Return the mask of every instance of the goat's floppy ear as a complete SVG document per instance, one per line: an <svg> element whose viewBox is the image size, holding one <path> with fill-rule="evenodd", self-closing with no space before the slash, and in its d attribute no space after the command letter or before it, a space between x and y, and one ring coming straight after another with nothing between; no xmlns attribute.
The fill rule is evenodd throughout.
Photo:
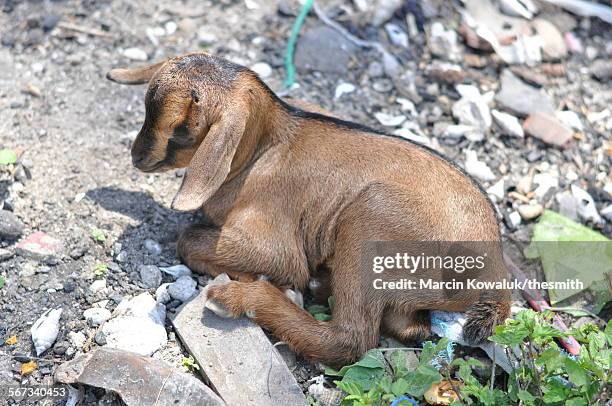
<svg viewBox="0 0 612 406"><path fill-rule="evenodd" d="M161 61L154 64L142 67L129 69L127 68L119 68L110 70L106 75L107 79L120 84L134 85L148 83L153 76L166 61Z"/></svg>
<svg viewBox="0 0 612 406"><path fill-rule="evenodd" d="M221 113L221 118L212 124L207 134L192 158L180 188L172 203L172 208L181 211L189 211L198 209L216 192L225 180L230 171L233 158L246 128L249 112L248 108L237 102L235 105Z"/></svg>

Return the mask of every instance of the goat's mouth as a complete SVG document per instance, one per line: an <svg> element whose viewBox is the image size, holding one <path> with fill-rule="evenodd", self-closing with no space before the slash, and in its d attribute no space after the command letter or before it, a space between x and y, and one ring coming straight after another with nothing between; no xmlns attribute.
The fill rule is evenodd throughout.
<svg viewBox="0 0 612 406"><path fill-rule="evenodd" d="M148 173L160 171L165 165L166 164L165 160L162 160L157 162L150 165L142 166L136 166L137 169L143 172Z"/></svg>

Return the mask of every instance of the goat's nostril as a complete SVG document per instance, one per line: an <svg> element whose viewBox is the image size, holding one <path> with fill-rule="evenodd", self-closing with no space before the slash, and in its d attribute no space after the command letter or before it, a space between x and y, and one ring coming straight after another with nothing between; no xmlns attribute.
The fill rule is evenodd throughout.
<svg viewBox="0 0 612 406"><path fill-rule="evenodd" d="M133 156L132 157L132 161L134 166L138 166L140 164L144 161L144 156L140 155L135 155Z"/></svg>

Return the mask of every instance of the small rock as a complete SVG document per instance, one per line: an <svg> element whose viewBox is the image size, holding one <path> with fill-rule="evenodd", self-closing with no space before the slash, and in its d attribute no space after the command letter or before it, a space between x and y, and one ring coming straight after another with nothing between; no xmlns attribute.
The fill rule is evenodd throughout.
<svg viewBox="0 0 612 406"><path fill-rule="evenodd" d="M501 77L501 89L495 97L496 102L506 109L522 117L538 112L552 114L555 110L553 101L549 96L542 91L526 84L508 70L504 70Z"/></svg>
<svg viewBox="0 0 612 406"><path fill-rule="evenodd" d="M171 284L167 288L168 294L174 299L184 302L191 298L195 294L196 290L197 282L189 276L181 276L177 281Z"/></svg>
<svg viewBox="0 0 612 406"><path fill-rule="evenodd" d="M450 29L447 30L441 22L434 22L431 26L428 41L429 48L433 55L452 61L461 61L461 52L458 46L458 41L457 34L454 30Z"/></svg>
<svg viewBox="0 0 612 406"><path fill-rule="evenodd" d="M43 19L41 24L43 31L48 32L54 29L55 27L61 19L61 15L53 14L47 14L49 15L45 15Z"/></svg>
<svg viewBox="0 0 612 406"><path fill-rule="evenodd" d="M393 45L405 48L408 48L409 42L408 35L396 24L391 23L387 23L384 27L390 41Z"/></svg>
<svg viewBox="0 0 612 406"><path fill-rule="evenodd" d="M571 192L567 191L556 195L556 199L558 204L558 212L564 216L565 216L575 221L578 221L577 202Z"/></svg>
<svg viewBox="0 0 612 406"><path fill-rule="evenodd" d="M368 9L372 10L372 14L370 22L373 26L377 27L381 25L390 19L396 11L401 7L403 0L376 0L372 6Z"/></svg>
<svg viewBox="0 0 612 406"><path fill-rule="evenodd" d="M64 355L68 349L69 347L69 343L65 341L60 341L55 344L53 348L53 353L57 355Z"/></svg>
<svg viewBox="0 0 612 406"><path fill-rule="evenodd" d="M531 191L533 182L533 178L532 174L530 174L526 176L522 178L521 178L516 187L516 190L521 194L525 196L526 195Z"/></svg>
<svg viewBox="0 0 612 406"><path fill-rule="evenodd" d="M386 113L380 112L376 113L375 112L375 117L382 125L390 127L396 127L400 125L406 120L406 116L402 115L393 116Z"/></svg>
<svg viewBox="0 0 612 406"><path fill-rule="evenodd" d="M86 337L84 333L71 331L67 335L69 340L74 347L78 349L82 349L85 344L86 340Z"/></svg>
<svg viewBox="0 0 612 406"><path fill-rule="evenodd" d="M485 181L491 181L495 179L495 176L491 169L483 162L478 160L476 152L477 151L467 150L466 153L465 169L468 174L475 177L480 180Z"/></svg>
<svg viewBox="0 0 612 406"><path fill-rule="evenodd" d="M11 240L19 238L23 234L24 228L23 224L16 215L11 212L4 210L0 210L0 239L4 239Z"/></svg>
<svg viewBox="0 0 612 406"><path fill-rule="evenodd" d="M0 261L4 261L9 259L14 256L14 254L13 252L6 249L0 248Z"/></svg>
<svg viewBox="0 0 612 406"><path fill-rule="evenodd" d="M104 279L100 279L96 280L90 285L89 290L91 293L95 294L102 291L107 288L106 287L106 280Z"/></svg>
<svg viewBox="0 0 612 406"><path fill-rule="evenodd" d="M41 261L48 261L58 257L60 253L62 246L60 241L40 231L32 234L22 241L16 246L16 252L20 255L26 258L29 258Z"/></svg>
<svg viewBox="0 0 612 406"><path fill-rule="evenodd" d="M260 78L264 79L270 77L272 74L272 69L269 64L268 64L264 62L259 62L253 65L252 65L250 69L256 73Z"/></svg>
<svg viewBox="0 0 612 406"><path fill-rule="evenodd" d="M532 21L532 26L543 41L542 45L542 49L545 59L552 60L564 59L567 56L568 52L564 39L560 32L553 24L546 20L539 18Z"/></svg>
<svg viewBox="0 0 612 406"><path fill-rule="evenodd" d="M577 204L577 212L579 217L584 221L591 221L595 223L601 223L602 219L598 212L594 201L592 197L589 193L575 185L571 185L571 192Z"/></svg>
<svg viewBox="0 0 612 406"><path fill-rule="evenodd" d="M159 286L155 293L156 302L158 303L165 304L171 301L172 299L169 294L167 289L170 284L171 283L164 283Z"/></svg>
<svg viewBox="0 0 612 406"><path fill-rule="evenodd" d="M141 265L139 268L140 279L144 287L148 289L155 289L160 286L162 279L162 274L160 270L157 266L151 265Z"/></svg>
<svg viewBox="0 0 612 406"><path fill-rule="evenodd" d="M548 193L551 190L559 187L559 183L558 176L554 175L550 173L538 173L533 178L533 183L537 184L538 186L534 191L535 194L540 200L544 198Z"/></svg>
<svg viewBox="0 0 612 406"><path fill-rule="evenodd" d="M495 122L500 128L502 130L503 134L519 138L524 138L524 131L519 120L515 117L507 113L502 112L498 110L492 110L491 113L493 118Z"/></svg>
<svg viewBox="0 0 612 406"><path fill-rule="evenodd" d="M170 267L161 267L160 270L174 278L175 280L181 277L182 276L192 276L192 272L187 266L180 264L179 265L175 265Z"/></svg>
<svg viewBox="0 0 612 406"><path fill-rule="evenodd" d="M337 73L342 74L347 72L350 58L354 51L355 46L339 33L332 28L324 26L319 26L310 29L300 36L296 49L295 56L295 66L302 72L307 72L313 70L328 73Z"/></svg>
<svg viewBox="0 0 612 406"><path fill-rule="evenodd" d="M532 113L524 122L523 127L526 133L542 141L547 144L559 147L565 146L571 139L573 135L573 131L562 123L551 114L543 113Z"/></svg>
<svg viewBox="0 0 612 406"><path fill-rule="evenodd" d="M32 326L30 330L36 351L37 356L39 356L52 346L56 339L59 333L59 322L62 312L62 308L52 309L48 310L40 316Z"/></svg>
<svg viewBox="0 0 612 406"><path fill-rule="evenodd" d="M568 110L561 111L556 111L555 114L556 118L560 120L563 124L577 131L583 131L584 127L579 117L575 112Z"/></svg>
<svg viewBox="0 0 612 406"><path fill-rule="evenodd" d="M514 211L509 214L509 219L511 223L512 226L516 228L518 226L521 224L521 216L518 211Z"/></svg>
<svg viewBox="0 0 612 406"><path fill-rule="evenodd" d="M341 95L348 94L353 92L357 89L356 88L353 84L344 82L342 82L336 87L335 92L334 99L338 99L343 96Z"/></svg>
<svg viewBox="0 0 612 406"><path fill-rule="evenodd" d="M544 209L541 204L537 204L533 205L521 205L517 208L520 215L523 220L528 221L534 219L538 217L542 214Z"/></svg>
<svg viewBox="0 0 612 406"><path fill-rule="evenodd" d="M496 202L501 202L499 201L503 200L505 194L504 181L505 180L501 179L489 188L487 190L487 194L488 194L493 197Z"/></svg>
<svg viewBox="0 0 612 406"><path fill-rule="evenodd" d="M372 61L368 66L367 73L370 78L375 78L382 77L384 74L384 69L381 63L380 63L376 61Z"/></svg>
<svg viewBox="0 0 612 406"><path fill-rule="evenodd" d="M93 307L84 311L83 315L86 320L90 326L98 326L111 318L111 312L104 308L97 308Z"/></svg>
<svg viewBox="0 0 612 406"><path fill-rule="evenodd" d="M164 24L165 35L171 35L175 33L177 31L178 25L173 21L169 21Z"/></svg>
<svg viewBox="0 0 612 406"><path fill-rule="evenodd" d="M458 91L462 94L462 98L455 103L452 108L453 116L457 119L459 123L471 126L480 130L485 131L489 129L492 123L491 113L487 104L493 96L493 94L483 96L475 86L465 85L457 85Z"/></svg>
<svg viewBox="0 0 612 406"><path fill-rule="evenodd" d="M450 125L446 126L441 136L445 138L458 139L464 137L469 140L475 142L481 142L484 138L484 133L479 129L469 125L460 124L456 125Z"/></svg>
<svg viewBox="0 0 612 406"><path fill-rule="evenodd" d="M155 241L151 239L146 239L144 242L145 249L151 254L157 256L161 254L162 250L161 246Z"/></svg>
<svg viewBox="0 0 612 406"><path fill-rule="evenodd" d="M388 79L382 78L374 81L372 85L372 88L376 91L380 93L385 93L391 91L393 88L393 83Z"/></svg>
<svg viewBox="0 0 612 406"><path fill-rule="evenodd" d="M580 54L584 52L584 50L582 44L580 40L575 34L570 31L569 31L564 34L564 40L567 47L569 51L576 54Z"/></svg>
<svg viewBox="0 0 612 406"><path fill-rule="evenodd" d="M198 42L200 46L207 47L212 45L218 41L218 39L216 35L210 32L205 28L207 27L203 27L199 29L197 34L198 38Z"/></svg>
<svg viewBox="0 0 612 406"><path fill-rule="evenodd" d="M141 49L136 47L131 47L133 48L128 48L123 51L123 54L126 58L137 61L146 61L148 60L148 56L146 52L145 51Z"/></svg>
<svg viewBox="0 0 612 406"><path fill-rule="evenodd" d="M608 81L612 76L612 60L604 60L600 59L595 61L591 65L590 70L593 76L599 80L599 81L604 82Z"/></svg>
<svg viewBox="0 0 612 406"><path fill-rule="evenodd" d="M612 222L612 205L610 205L605 208L601 210L601 215L606 218L608 222Z"/></svg>

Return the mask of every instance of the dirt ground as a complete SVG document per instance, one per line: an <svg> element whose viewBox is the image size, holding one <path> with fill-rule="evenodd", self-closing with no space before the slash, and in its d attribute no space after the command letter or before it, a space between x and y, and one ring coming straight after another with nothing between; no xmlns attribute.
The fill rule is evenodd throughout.
<svg viewBox="0 0 612 406"><path fill-rule="evenodd" d="M195 0L152 2L141 0L79 0L21 1L1 0L0 5L0 147L22 152L17 172L4 172L0 180L0 201L24 223L23 237L39 230L63 242L55 259L42 261L15 252L16 241L7 239L0 241L0 273L7 281L0 291L0 382L50 383L56 363L71 359L78 351L67 338L68 332L83 332L87 338L85 349L96 346L95 331L83 318L83 311L102 301L111 311L124 297L143 292L138 271L141 265L176 265L175 246L179 230L194 219L194 215L174 212L168 207L180 183L181 171L158 174L142 174L132 167L129 147L144 118L144 86L120 86L104 79L110 68L147 63L127 58L124 50L135 47L144 51L149 62L202 48L248 66L265 61L273 70L265 80L276 92L282 88L284 50L297 5L290 1L256 0L249 2L234 0L211 1ZM402 114L397 97L410 98L416 107L417 115L411 118L438 149L463 165L466 149L474 149L493 171L496 180L482 182L486 190L502 177L507 181L503 197L497 201L505 235L524 241L529 239L530 220L514 226L508 218L518 205L507 195L531 169L539 173L557 172L558 185L538 202L546 207L559 208L555 196L575 184L590 192L600 210L610 205L610 110L612 91L608 82L595 79L589 70L594 60L611 60L612 30L599 20L576 18L564 12L586 51L571 55L563 61L567 74L547 81L546 89L555 99L555 107L565 106L579 114L585 127L566 150L549 147L531 137L517 138L502 137L497 129L480 141L464 139L445 140L435 131L435 123L453 121L450 105L460 97L452 85L425 74L433 58L427 47L425 32L411 38L409 49L396 50L403 71L410 73L411 86L402 87L407 79L390 80L377 72L380 56L374 51L353 47L347 68L332 72L298 72L299 87L289 95L320 104L339 115L373 127L388 130L375 117L375 113ZM34 356L29 330L33 322L47 309L63 307L59 337L45 357L33 374L23 378L19 372L22 363ZM462 59L459 63L468 74L466 81L497 92L502 65L486 56L484 68L469 67ZM333 1L330 10L353 34L386 42L385 31L357 25L342 11L352 3ZM426 1L425 27L438 20L457 28L459 18L451 2ZM178 366L184 353L168 324L169 346L155 355ZM102 296L90 292L97 264L107 264L107 292ZM86 404L111 404L119 402L112 396L96 390L86 393ZM319 373L317 367L300 360L296 373L300 383ZM340 83L352 83L356 90L335 98L336 89ZM58 26L58 21L90 29L93 35ZM605 219L600 225L589 225L611 236L611 222ZM311 15L302 30L322 25L319 19ZM105 242L93 240L92 229L103 230ZM17 336L17 345L2 345L10 336ZM159 244L162 253L156 252L147 239ZM588 119L589 114L606 111L600 118ZM461 44L462 55L468 52Z"/></svg>

